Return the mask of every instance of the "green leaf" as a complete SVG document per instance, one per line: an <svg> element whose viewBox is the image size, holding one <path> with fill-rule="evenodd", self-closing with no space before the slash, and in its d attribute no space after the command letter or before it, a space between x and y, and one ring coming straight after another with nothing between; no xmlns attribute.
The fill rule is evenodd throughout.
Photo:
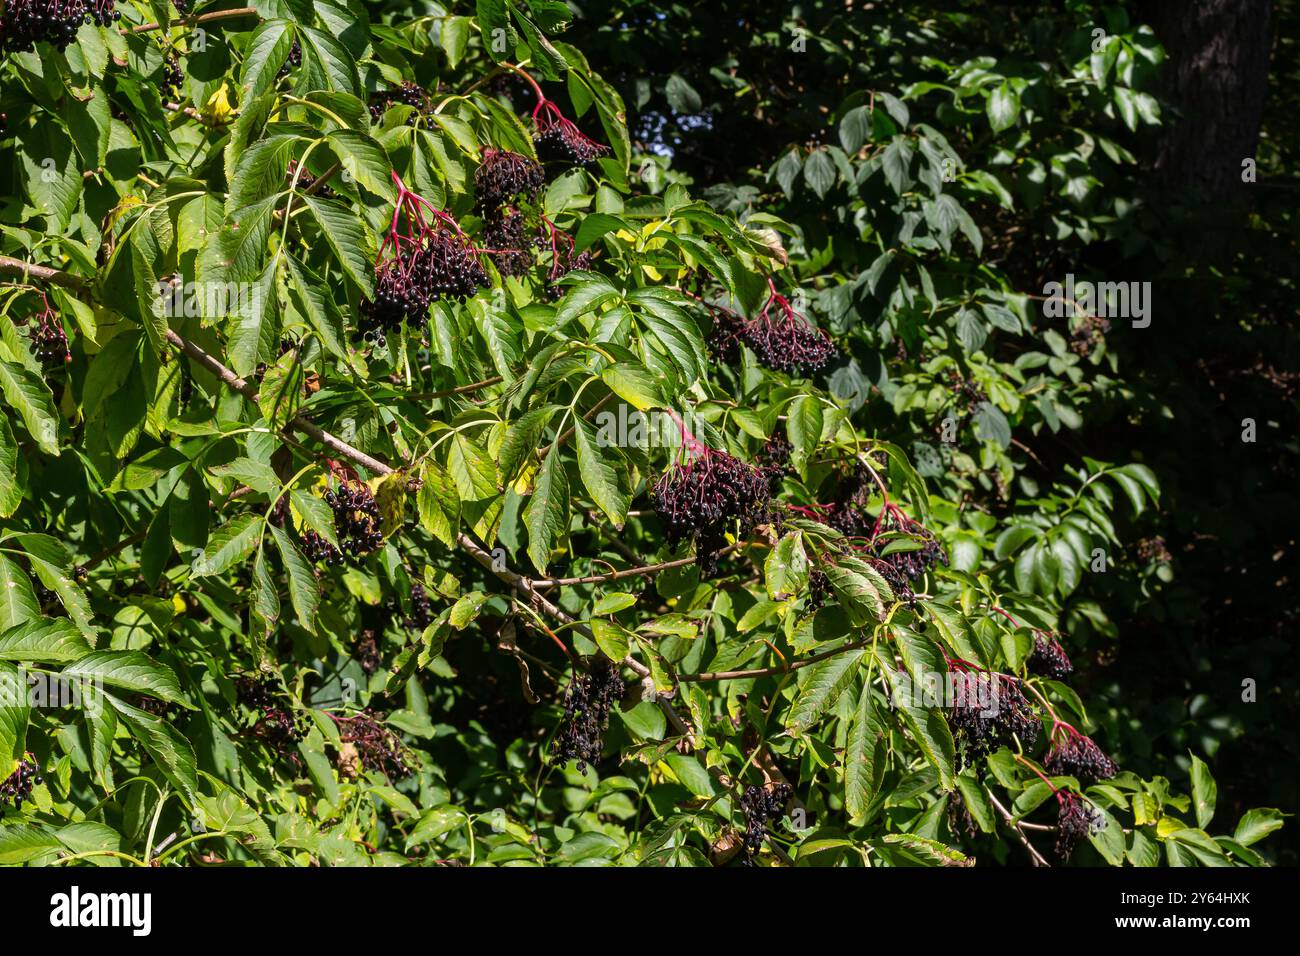
<svg viewBox="0 0 1300 956"><path fill-rule="evenodd" d="M354 211L340 202L322 199L316 196L304 196L303 200L316 220L321 232L343 271L369 299L374 297L374 269L375 251L374 240ZM325 325L326 321L315 316L330 316L328 323L335 340L341 339L341 320L335 323L330 312L338 313L332 297L323 294L324 284L303 265L294 260L291 274L295 279L295 286L311 308L307 318Z"/></svg>
<svg viewBox="0 0 1300 956"><path fill-rule="evenodd" d="M391 179L392 165L382 146L369 136L351 130L336 129L327 134L327 142L339 158L341 166L357 182L381 198L387 199L394 193Z"/></svg>
<svg viewBox="0 0 1300 956"><path fill-rule="evenodd" d="M140 651L127 650L123 651L96 651L81 658L64 668L60 675L65 678L95 684L102 683L114 688L149 695L168 702L184 702L184 697L175 674L168 668L156 662Z"/></svg>
<svg viewBox="0 0 1300 956"><path fill-rule="evenodd" d="M40 606L28 575L14 561L0 553L0 631L5 631L39 616Z"/></svg>
<svg viewBox="0 0 1300 956"><path fill-rule="evenodd" d="M26 739L30 708L27 682L25 673L10 663L0 661L0 772L8 776L16 760L22 759L26 751Z"/></svg>
<svg viewBox="0 0 1300 956"><path fill-rule="evenodd" d="M786 532L769 553L764 563L765 585L769 596L774 600L782 600L801 595L808 583L808 561L803 542L802 531Z"/></svg>
<svg viewBox="0 0 1300 956"><path fill-rule="evenodd" d="M628 469L616 450L600 448L591 425L581 418L575 418L575 438L579 471L584 485L594 501L617 528L623 527L632 492L628 486ZM552 451L551 458L558 453Z"/></svg>
<svg viewBox="0 0 1300 956"><path fill-rule="evenodd" d="M665 407L665 403L653 375L641 365L629 362L606 367L601 373L602 381L618 396L641 411Z"/></svg>
<svg viewBox="0 0 1300 956"><path fill-rule="evenodd" d="M269 528L275 541L288 577L290 600L300 624L306 631L314 633L316 613L320 602L320 592L318 582L311 566L295 545L287 532L282 528L272 524Z"/></svg>
<svg viewBox="0 0 1300 956"><path fill-rule="evenodd" d="M989 121L994 132L1000 132L1016 124L1020 106L1020 100L1019 95L1014 89L1009 81L1004 80L999 86L992 90L988 98L986 108Z"/></svg>
<svg viewBox="0 0 1300 956"><path fill-rule="evenodd" d="M1193 801L1198 827L1205 828L1214 816L1217 799L1217 785L1206 764L1196 755L1192 754L1191 775L1193 794Z"/></svg>
<svg viewBox="0 0 1300 956"><path fill-rule="evenodd" d="M0 389L7 404L18 412L28 432L43 452L53 456L59 456L58 437L58 415L55 408L52 394L43 379L24 366L0 359Z"/></svg>
<svg viewBox="0 0 1300 956"><path fill-rule="evenodd" d="M235 565L243 562L253 553L261 539L263 524L261 515L247 511L235 517L211 534L208 544L203 553L193 562L192 573L195 577L220 574Z"/></svg>
<svg viewBox="0 0 1300 956"><path fill-rule="evenodd" d="M0 518L10 517L17 509L22 500L25 483L19 468L19 448L9 423L7 415L0 415Z"/></svg>
<svg viewBox="0 0 1300 956"><path fill-rule="evenodd" d="M858 667L865 653L862 648L831 656L811 666L807 678L802 682L799 694L785 719L785 726L793 732L801 732L810 728L822 713L834 705L840 696L852 683L856 676Z"/></svg>
<svg viewBox="0 0 1300 956"><path fill-rule="evenodd" d="M1283 826L1284 820L1287 815L1276 809L1268 808L1258 808L1247 811L1239 821L1234 834L1234 841L1247 846L1252 845Z"/></svg>
<svg viewBox="0 0 1300 956"><path fill-rule="evenodd" d="M627 630L616 623L599 618L594 618L587 622L599 649L612 661L617 662L623 661L629 654L631 643L631 635Z"/></svg>
<svg viewBox="0 0 1300 956"><path fill-rule="evenodd" d="M305 371L297 350L291 350L280 357L276 363L268 367L262 379L257 398L259 407L263 415L276 431L281 429L296 416L298 408L302 400Z"/></svg>
<svg viewBox="0 0 1300 956"><path fill-rule="evenodd" d="M70 620L62 618L35 618L0 632L0 660L18 662L53 664L75 661L91 653L92 648L85 636Z"/></svg>
<svg viewBox="0 0 1300 956"><path fill-rule="evenodd" d="M826 150L821 149L813 152L805 160L803 168L804 179L819 198L823 199L834 184L837 177L837 172L833 162Z"/></svg>
<svg viewBox="0 0 1300 956"><path fill-rule="evenodd" d="M524 520L528 533L528 554L538 572L545 573L550 557L551 551L567 526L569 499L568 479L558 450L553 450L545 459L538 473L533 492L524 511Z"/></svg>
<svg viewBox="0 0 1300 956"><path fill-rule="evenodd" d="M195 755L190 743L166 722L143 711L110 694L105 695L131 733L154 761L167 779L178 789L190 805L194 805L198 798L198 786Z"/></svg>
<svg viewBox="0 0 1300 956"><path fill-rule="evenodd" d="M792 460L798 468L808 460L819 444L823 426L823 413L820 400L815 395L802 395L793 401L788 410L786 422L786 432L793 447Z"/></svg>
<svg viewBox="0 0 1300 956"><path fill-rule="evenodd" d="M871 685L863 685L846 741L844 757L845 808L854 827L866 824L871 804L879 789L884 769L883 741L887 730L876 709Z"/></svg>

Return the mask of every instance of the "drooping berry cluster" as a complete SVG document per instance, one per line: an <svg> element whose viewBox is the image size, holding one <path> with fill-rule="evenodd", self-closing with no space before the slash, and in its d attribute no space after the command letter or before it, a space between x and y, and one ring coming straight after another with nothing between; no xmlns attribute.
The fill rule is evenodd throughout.
<svg viewBox="0 0 1300 956"><path fill-rule="evenodd" d="M948 718L963 766L967 766L1017 738L1024 747L1030 747L1037 739L1040 727L1039 718L1021 689L1018 680L1010 676L977 669L965 661L951 660L953 689Z"/></svg>
<svg viewBox="0 0 1300 956"><path fill-rule="evenodd" d="M375 92L368 98L369 111L373 122L379 122L388 108L396 103L412 107L417 111L407 120L408 124L413 124L418 114L429 111L430 103L429 94L420 86L407 80L399 87L395 89Z"/></svg>
<svg viewBox="0 0 1300 956"><path fill-rule="evenodd" d="M1119 771L1117 764L1088 736L1080 733L1068 724L1058 721L1053 730L1051 747L1043 761L1044 768L1052 775L1074 776L1086 785L1114 777Z"/></svg>
<svg viewBox="0 0 1300 956"><path fill-rule="evenodd" d="M555 763L560 766L570 759L576 759L579 772L585 773L586 767L597 762L603 749L604 737L612 707L623 695L625 686L616 665L603 656L598 655L591 660L588 672L575 675L565 694L563 718L555 740Z"/></svg>
<svg viewBox="0 0 1300 956"><path fill-rule="evenodd" d="M363 767L371 771L381 773L393 780L405 778L414 772L409 760L410 754L396 733L380 722L369 709L348 717L333 717L340 731L340 742L354 746Z"/></svg>
<svg viewBox="0 0 1300 956"><path fill-rule="evenodd" d="M377 671L382 661L379 645L374 631L370 629L363 630L354 647L354 656L365 674L372 675Z"/></svg>
<svg viewBox="0 0 1300 956"><path fill-rule="evenodd" d="M34 788L42 782L38 765L33 761L25 758L19 760L17 767L11 774L0 783L0 804L9 803L17 810L21 809L23 802L29 799Z"/></svg>
<svg viewBox="0 0 1300 956"><path fill-rule="evenodd" d="M763 365L776 371L799 375L811 374L823 368L838 352L824 331L816 328L800 313L794 309L787 298L779 294L769 279L770 290L769 297L758 315L751 319L746 319L735 311L717 305L705 304L714 319L708 342L716 357L727 364L735 364L739 358L739 347L742 342L751 349Z"/></svg>
<svg viewBox="0 0 1300 956"><path fill-rule="evenodd" d="M279 755L298 763L297 744L307 736L308 728L305 718L283 703L275 681L270 675L247 676L242 675L236 679L237 696L240 703L258 713L245 731L246 735L260 742Z"/></svg>
<svg viewBox="0 0 1300 956"><path fill-rule="evenodd" d="M411 611L405 618L405 625L408 630L421 632L433 621L434 616L431 602L422 583L416 582L411 585L410 600Z"/></svg>
<svg viewBox="0 0 1300 956"><path fill-rule="evenodd" d="M946 550L930 530L906 515L891 503L886 502L878 517L873 539L879 546L879 561L891 567L908 582L913 582L942 562L945 566L948 561ZM887 543L899 541L909 537L920 547L889 551ZM888 541L881 543L880 535L890 535Z"/></svg>
<svg viewBox="0 0 1300 956"><path fill-rule="evenodd" d="M502 276L522 276L530 270L536 261L536 240L528 237L528 217L521 208L503 207L485 218L483 240L489 248L489 255Z"/></svg>
<svg viewBox="0 0 1300 956"><path fill-rule="evenodd" d="M102 27L120 19L120 13L115 10L115 0L7 0L0 15L0 52L32 52L38 42L45 42L61 51L73 43L82 24L91 23Z"/></svg>
<svg viewBox="0 0 1300 956"><path fill-rule="evenodd" d="M1034 638L1034 647L1025 664L1032 673L1059 680L1069 676L1073 671L1073 665L1056 635L1036 630Z"/></svg>
<svg viewBox="0 0 1300 956"><path fill-rule="evenodd" d="M589 138L564 116L555 104L543 98L534 110L533 119L535 124L534 143L538 156L545 162L552 162L581 167L588 166L609 152L608 147Z"/></svg>
<svg viewBox="0 0 1300 956"><path fill-rule="evenodd" d="M167 54L164 63L161 82L161 88L164 100L174 100L179 98L180 90L184 82L185 76L177 56L173 51Z"/></svg>
<svg viewBox="0 0 1300 956"><path fill-rule="evenodd" d="M670 544L689 539L696 544L697 563L706 578L716 571L718 551L725 545L725 532L734 531L743 538L756 525L767 518L771 494L767 472L723 452L706 446L689 436L684 446L685 460L678 460L657 479L650 489L650 497L656 512L665 525L666 535Z"/></svg>
<svg viewBox="0 0 1300 956"><path fill-rule="evenodd" d="M1057 790L1056 795L1059 807L1055 853L1063 863L1069 860L1079 842L1104 827L1105 821L1101 813L1087 800L1069 791Z"/></svg>
<svg viewBox="0 0 1300 956"><path fill-rule="evenodd" d="M792 446L788 439L782 433L775 433L761 447L755 457L756 465L767 475L770 491L774 494L779 489L782 478L790 473Z"/></svg>
<svg viewBox="0 0 1300 956"><path fill-rule="evenodd" d="M752 865L768 835L770 822L780 817L786 805L793 795L793 789L788 783L775 783L769 788L752 785L747 787L739 802L746 823L743 865Z"/></svg>
<svg viewBox="0 0 1300 956"><path fill-rule="evenodd" d="M42 292L43 310L31 317L28 334L37 358L46 368L71 361L68 339L61 319Z"/></svg>
<svg viewBox="0 0 1300 956"><path fill-rule="evenodd" d="M591 269L593 257L589 250L578 253L574 239L566 233L558 229L548 220L543 220L543 225L549 232L549 238L552 260L547 274L544 294L550 301L558 301L565 293L565 287L558 284L570 271Z"/></svg>
<svg viewBox="0 0 1300 956"><path fill-rule="evenodd" d="M362 332L397 330L404 321L411 327L419 328L425 326L430 303L444 299L463 301L490 283L487 274L477 257L477 252L452 218L433 208L421 197L407 189L395 172L393 178L399 189L389 231L381 247L376 265L376 294L374 300L363 300L359 327Z"/></svg>
<svg viewBox="0 0 1300 956"><path fill-rule="evenodd" d="M520 201L535 201L545 181L544 171L537 162L527 157L508 151L488 147L484 149L482 162L475 174L476 208L485 218L490 218L504 207L513 207Z"/></svg>

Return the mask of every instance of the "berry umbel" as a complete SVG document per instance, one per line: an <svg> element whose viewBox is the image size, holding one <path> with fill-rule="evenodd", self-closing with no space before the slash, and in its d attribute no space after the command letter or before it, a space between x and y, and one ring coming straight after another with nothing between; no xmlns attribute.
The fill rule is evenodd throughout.
<svg viewBox="0 0 1300 956"><path fill-rule="evenodd" d="M588 166L609 151L608 147L587 137L565 116L556 104L546 98L539 85L524 71L511 67L516 73L527 81L537 96L537 103L532 113L534 128L534 144L540 159L544 162L553 162L576 166Z"/></svg>
<svg viewBox="0 0 1300 956"><path fill-rule="evenodd" d="M753 351L763 365L773 370L798 375L809 375L825 367L838 352L824 331L816 328L800 313L795 310L787 298L778 293L773 282L769 279L769 296L759 313L753 319L747 319L735 311L716 304L705 303L713 318L713 327L708 341L715 355L723 362L734 364L739 360L739 346L742 342Z"/></svg>
<svg viewBox="0 0 1300 956"><path fill-rule="evenodd" d="M1088 736L1081 733L1065 722L1057 720L1051 734L1051 746L1043 761L1044 768L1053 775L1074 776L1086 785L1114 777L1119 771L1117 764Z"/></svg>
<svg viewBox="0 0 1300 956"><path fill-rule="evenodd" d="M304 551L311 562L335 565L343 561L344 556L361 557L378 549L383 543L379 506L367 485L341 468L342 475L331 488L325 491L323 498L332 511L338 547L314 531L307 529L301 535Z"/></svg>
<svg viewBox="0 0 1300 956"><path fill-rule="evenodd" d="M455 221L447 214L435 209L419 195L409 190L394 171L392 178L398 190L389 230L381 246L376 264L376 292L374 300L362 301L360 328L362 332L397 330L405 320L409 327L419 328L425 326L430 303L444 299L463 301L490 283L487 274L477 257L477 251Z"/></svg>
<svg viewBox="0 0 1300 956"><path fill-rule="evenodd" d="M770 788L751 785L747 787L739 802L746 823L743 865L751 866L768 835L770 821L779 818L793 794L793 789L788 783L775 783Z"/></svg>
<svg viewBox="0 0 1300 956"><path fill-rule="evenodd" d="M61 319L42 291L42 311L34 315L29 321L28 333L36 357L46 368L71 361L68 339Z"/></svg>
<svg viewBox="0 0 1300 956"><path fill-rule="evenodd" d="M23 802L30 799L33 788L42 782L38 765L33 761L25 758L19 760L15 769L0 784L0 804L11 803L16 810L21 810Z"/></svg>
<svg viewBox="0 0 1300 956"><path fill-rule="evenodd" d="M683 438L682 453L651 487L650 495L655 511L664 523L669 544L691 539L695 544L698 564L705 578L716 572L717 553L724 546L726 532L733 531L742 537L767 518L771 492L767 472L722 451L708 447L687 431L679 418Z"/></svg>

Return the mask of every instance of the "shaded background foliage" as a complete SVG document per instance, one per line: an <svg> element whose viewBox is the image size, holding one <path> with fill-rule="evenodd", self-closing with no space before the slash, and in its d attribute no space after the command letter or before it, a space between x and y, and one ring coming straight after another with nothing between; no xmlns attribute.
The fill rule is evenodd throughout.
<svg viewBox="0 0 1300 956"><path fill-rule="evenodd" d="M1297 95L1300 6L1293 2L993 3L798 3L790 7L722 0L715 3L583 2L570 33L629 104L629 123L646 153L660 156L723 209L771 209L800 227L806 247L833 248L835 265L852 278L855 264L870 265L842 189L782 191L779 160L793 150L804 161L836 140L846 107L862 89L898 94L913 85L940 82L956 66L986 56L1000 76L1043 77L1012 128L997 133L935 94L907 98L909 107L949 137L969 168L991 170L1016 197L1014 209L985 198L970 208L988 243L984 256L1021 292L1035 292L1065 276L1154 282L1154 322L1146 331L1115 327L1105 340L1116 381L1090 398L1078 424L1064 432L1037 428L1012 455L1026 497L1087 454L1108 461L1142 460L1154 469L1164 490L1158 515L1146 515L1141 532L1163 537L1172 557L1168 574L1138 579L1120 572L1099 585L1106 621L1077 620L1070 632L1089 641L1082 686L1105 701L1125 765L1176 776L1188 748L1209 752L1221 782L1220 798L1236 808L1295 799L1297 755L1289 727L1300 717L1300 693L1289 674L1300 593L1297 588L1297 343ZM1168 61L1137 63L1125 86L1158 100L1159 123L1126 124L1120 102L1071 82L1072 66L1085 59L1098 26L1140 51L1162 48ZM1132 163L1114 163L1110 150L1094 150L1082 172L1075 151L1080 127L1111 138L1131 152ZM1060 189L1035 189L1025 162L1061 158ZM884 347L858 357L873 362L878 381L907 374ZM859 328L877 326L879 310L867 306L849 320ZM1282 835L1282 859L1296 863L1296 833ZM1257 682L1257 702L1242 702L1240 681ZM883 430L878 401L858 415ZM1257 181L1242 183L1242 161L1257 161ZM1259 427L1256 444L1240 439L1247 417ZM996 356L1013 362L1020 346L1005 341ZM1075 172L1089 180L1073 192Z"/></svg>

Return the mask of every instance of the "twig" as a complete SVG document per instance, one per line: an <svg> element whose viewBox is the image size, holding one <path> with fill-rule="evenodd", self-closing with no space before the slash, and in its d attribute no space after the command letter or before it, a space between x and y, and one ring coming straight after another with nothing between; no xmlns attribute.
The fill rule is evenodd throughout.
<svg viewBox="0 0 1300 956"><path fill-rule="evenodd" d="M164 29L168 26L189 26L227 19L251 16L260 17L258 10L252 7L248 7L212 12L194 16L179 18L166 25L156 22L120 29L119 33L123 35L150 32Z"/></svg>
<svg viewBox="0 0 1300 956"><path fill-rule="evenodd" d="M1021 827L1014 819L1013 815L1000 803L989 788L985 787L985 792L1006 823L1012 827L1021 843L1025 846L1035 866L1050 867L1048 862L1031 843Z"/></svg>

